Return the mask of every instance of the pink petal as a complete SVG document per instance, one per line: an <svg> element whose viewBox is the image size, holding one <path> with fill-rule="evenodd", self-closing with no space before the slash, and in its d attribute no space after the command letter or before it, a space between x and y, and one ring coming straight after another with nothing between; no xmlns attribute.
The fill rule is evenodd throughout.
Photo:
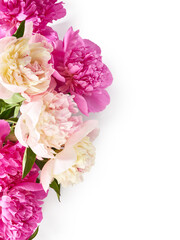
<svg viewBox="0 0 180 240"><path fill-rule="evenodd" d="M81 126L79 130L74 133L68 140L66 144L66 146L73 146L82 140L84 137L89 136L91 141L93 141L97 136L99 132L99 128L98 125L99 125L97 120L89 120L85 122L81 125Z"/></svg>
<svg viewBox="0 0 180 240"><path fill-rule="evenodd" d="M84 45L83 39L79 37L79 30L77 31L73 31L73 29L74 28L70 27L67 32L63 40L64 48L64 52L65 52L69 49L73 49L74 46L78 47L76 46L79 44Z"/></svg>
<svg viewBox="0 0 180 240"><path fill-rule="evenodd" d="M74 150L73 146L69 147L66 146L64 150L58 154L56 156L54 162L54 169L53 171L54 175L57 175L65 171L71 167L77 159L77 155L75 149Z"/></svg>
<svg viewBox="0 0 180 240"><path fill-rule="evenodd" d="M19 184L15 186L15 188L19 188L29 191L34 191L34 192L38 191L42 191L42 185L40 184L28 182L21 182L23 183L19 183Z"/></svg>
<svg viewBox="0 0 180 240"><path fill-rule="evenodd" d="M47 88L47 92L51 92L52 91L56 88L57 84L57 83L53 77L51 77L51 81L48 89Z"/></svg>
<svg viewBox="0 0 180 240"><path fill-rule="evenodd" d="M48 151L43 144L38 143L38 140L37 142L35 138L35 140L31 137L29 137L28 140L28 144L36 155L38 156L36 157L40 160L42 158L51 158L54 156L50 154L49 153ZM38 157L39 155L40 157L40 158Z"/></svg>
<svg viewBox="0 0 180 240"><path fill-rule="evenodd" d="M23 37L30 38L32 37L33 29L33 22L31 21L27 22L26 20L25 24L25 28L24 35Z"/></svg>
<svg viewBox="0 0 180 240"><path fill-rule="evenodd" d="M40 181L42 185L44 190L47 192L47 191L49 187L49 186L53 180L52 172L54 167L54 160L52 159L48 161L43 168L40 175Z"/></svg>
<svg viewBox="0 0 180 240"><path fill-rule="evenodd" d="M0 93L1 99L7 99L11 98L14 93L8 90L1 84L0 85Z"/></svg>
<svg viewBox="0 0 180 240"><path fill-rule="evenodd" d="M8 84L6 83L0 78L0 82L3 86L3 87L7 89L6 92L8 90L14 93L21 93L25 91L26 91L27 87L20 86Z"/></svg>
<svg viewBox="0 0 180 240"><path fill-rule="evenodd" d="M26 139L26 128L23 122L23 120L22 116L21 116L18 121L15 128L15 135L18 140L22 146L28 147L27 143L25 139Z"/></svg>
<svg viewBox="0 0 180 240"><path fill-rule="evenodd" d="M40 34L46 37L48 41L54 44L58 39L58 35L56 31L54 31L51 27L47 26L43 29L41 31L40 29Z"/></svg>
<svg viewBox="0 0 180 240"><path fill-rule="evenodd" d="M83 96L80 95L73 92L70 93L75 96L74 99L74 100L76 103L79 109L84 115L88 116L88 108L87 103Z"/></svg>
<svg viewBox="0 0 180 240"><path fill-rule="evenodd" d="M98 92L93 92L91 96L86 96L84 97L87 103L88 107L88 111L91 112L98 112L104 110L106 107L110 102L110 97L106 90L102 89Z"/></svg>
<svg viewBox="0 0 180 240"><path fill-rule="evenodd" d="M91 41L87 39L84 39L84 42L87 47L93 52L94 50L99 54L101 54L101 50L99 46Z"/></svg>
<svg viewBox="0 0 180 240"><path fill-rule="evenodd" d="M54 70L53 77L57 79L57 80L61 82L65 82L65 78L60 75L56 70Z"/></svg>
<svg viewBox="0 0 180 240"><path fill-rule="evenodd" d="M104 80L103 82L102 80L101 86L102 88L106 88L111 85L113 81L113 77L108 67L104 64L103 69L104 78L103 76Z"/></svg>
<svg viewBox="0 0 180 240"><path fill-rule="evenodd" d="M63 41L64 45L64 51L67 51L68 45L70 41L70 39L71 39L74 32L72 27L70 27L67 32L65 36Z"/></svg>
<svg viewBox="0 0 180 240"><path fill-rule="evenodd" d="M37 33L33 35L32 36L30 40L30 42L35 43L39 43L37 42L43 43L43 47L44 47L50 52L54 51L53 50L53 48L52 44L47 41L46 37L45 37L42 35Z"/></svg>
<svg viewBox="0 0 180 240"><path fill-rule="evenodd" d="M34 127L35 127L39 119L39 115L40 115L43 103L40 96L39 95L39 99L35 99L35 100L28 103L25 103L22 105L20 110L23 115L25 113L30 118L32 122Z"/></svg>
<svg viewBox="0 0 180 240"><path fill-rule="evenodd" d="M30 146L31 148L35 147L38 149L37 143L39 139L39 134L32 130L36 128L35 127L39 119L39 116L41 112L42 103L43 104L41 100L33 101L29 103L25 103L22 105L20 110L23 115L21 115L16 125L15 132L15 134L18 140L22 145L26 147Z"/></svg>

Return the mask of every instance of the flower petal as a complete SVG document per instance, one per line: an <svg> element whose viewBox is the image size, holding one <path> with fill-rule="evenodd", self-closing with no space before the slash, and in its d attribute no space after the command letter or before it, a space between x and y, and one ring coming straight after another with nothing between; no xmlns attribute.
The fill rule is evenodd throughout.
<svg viewBox="0 0 180 240"><path fill-rule="evenodd" d="M98 125L99 125L97 120L89 120L85 122L84 122L81 126L79 130L74 133L68 140L66 144L66 146L73 146L82 140L84 137L89 136L91 141L93 141L97 136L99 132L99 128Z"/></svg>
<svg viewBox="0 0 180 240"><path fill-rule="evenodd" d="M60 81L61 82L65 82L65 78L60 75L56 70L54 70L53 77L57 79L56 80Z"/></svg>
<svg viewBox="0 0 180 240"><path fill-rule="evenodd" d="M21 116L18 121L15 128L15 135L18 140L21 144L23 146L28 147L26 139L26 134L28 134L28 131L23 121L23 117Z"/></svg>
<svg viewBox="0 0 180 240"><path fill-rule="evenodd" d="M54 166L54 160L52 159L48 161L44 166L41 172L40 177L40 181L42 185L44 190L47 192L47 191L49 187L49 186L53 180L53 174L52 174Z"/></svg>
<svg viewBox="0 0 180 240"><path fill-rule="evenodd" d="M106 107L110 102L110 97L106 90L102 89L99 91L93 92L91 96L86 96L84 97L87 103L89 112L98 112L104 110Z"/></svg>
<svg viewBox="0 0 180 240"><path fill-rule="evenodd" d="M65 147L65 149L63 151L56 155L54 162L54 169L53 171L54 175L57 175L65 171L71 167L77 159L77 155L75 150L72 145L71 147Z"/></svg>
<svg viewBox="0 0 180 240"><path fill-rule="evenodd" d="M76 103L79 109L84 115L88 116L88 108L87 103L83 96L80 95L73 92L70 93L75 96L74 99L74 100Z"/></svg>
<svg viewBox="0 0 180 240"><path fill-rule="evenodd" d="M11 98L14 93L8 90L0 83L0 93L1 99L7 99Z"/></svg>

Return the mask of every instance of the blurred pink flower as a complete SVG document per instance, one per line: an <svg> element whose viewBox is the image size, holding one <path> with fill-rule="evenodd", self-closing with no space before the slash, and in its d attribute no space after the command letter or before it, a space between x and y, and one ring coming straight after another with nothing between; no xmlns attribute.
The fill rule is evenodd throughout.
<svg viewBox="0 0 180 240"><path fill-rule="evenodd" d="M17 185L12 188L7 187L4 191L0 199L0 214L1 218L0 223L1 230L0 231L0 238L8 240L28 240L35 230L42 219L42 212L41 205L43 204L43 200L46 196L46 194L42 188L41 184L28 182L24 182Z"/></svg>
<svg viewBox="0 0 180 240"><path fill-rule="evenodd" d="M46 25L54 20L58 20L66 15L66 11L63 6L63 2L61 2L57 3L57 0L50 0L52 1L46 0L9 0L3 1L5 0L0 0L0 25L1 29L0 33L1 37L14 34L14 33L19 25L20 22L24 20L28 21L32 21L34 26L34 32L36 32L40 33L44 31L47 33L48 32L52 32L48 26Z"/></svg>
<svg viewBox="0 0 180 240"><path fill-rule="evenodd" d="M65 93L70 93L75 96L75 101L82 112L86 115L90 112L97 112L101 111L108 105L110 101L110 97L105 89L111 84L113 79L111 73L107 67L102 61L101 52L100 48L95 44L89 40L83 39L79 36L78 31L74 32L71 27L66 34L64 38L63 42L59 40L56 44L56 46L53 53L56 72L55 78L58 80L57 72L65 78L65 83L58 81L59 86L58 91Z"/></svg>

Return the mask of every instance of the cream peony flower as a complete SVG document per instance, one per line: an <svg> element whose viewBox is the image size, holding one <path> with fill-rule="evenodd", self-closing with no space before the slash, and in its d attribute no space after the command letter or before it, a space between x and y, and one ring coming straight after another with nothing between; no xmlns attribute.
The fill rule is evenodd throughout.
<svg viewBox="0 0 180 240"><path fill-rule="evenodd" d="M95 157L95 149L92 142L97 136L99 132L98 123L96 120L90 120L81 124L78 130L75 131L68 139L62 150L46 163L42 170L40 179L43 187L45 191L47 191L51 182L52 182L54 178L60 183L64 186L68 186L69 184L73 184L77 183L82 180L83 173L89 171L94 163Z"/></svg>
<svg viewBox="0 0 180 240"><path fill-rule="evenodd" d="M10 97L15 93L20 93L24 96L30 96L42 93L46 91L50 85L51 77L54 71L51 64L49 62L51 58L51 52L53 51L53 47L46 41L45 37L44 37L39 34L30 37L24 37L17 39L14 37L7 37L0 39L0 94L1 98L6 99Z"/></svg>
<svg viewBox="0 0 180 240"><path fill-rule="evenodd" d="M54 179L55 177L59 183L64 187L66 187L69 185L78 183L83 180L83 174L86 172L90 171L91 167L94 165L95 159L95 148L89 138L90 137L85 137L81 142L77 143L74 147L75 150L77 155L77 159L75 163L67 170L58 175L54 175Z"/></svg>

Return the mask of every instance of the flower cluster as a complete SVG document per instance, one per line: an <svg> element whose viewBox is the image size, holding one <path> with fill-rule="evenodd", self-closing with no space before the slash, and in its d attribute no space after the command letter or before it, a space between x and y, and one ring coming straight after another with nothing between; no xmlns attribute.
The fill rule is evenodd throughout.
<svg viewBox="0 0 180 240"><path fill-rule="evenodd" d="M60 186L65 187L82 181L84 173L89 171L94 164L95 158L95 149L93 142L99 132L98 122L94 120L84 120L83 114L89 117L89 113L101 112L110 103L110 98L106 88L111 85L113 78L107 66L102 62L101 50L97 45L89 40L81 38L78 31L74 31L72 27L66 33L63 40L59 39L58 34L47 25L54 20L58 20L66 15L63 2L58 2L54 0L5 0L0 0L0 104L0 218L0 239L13 240L27 240L34 237L37 232L38 226L42 219L42 211L41 206L49 188L53 188L60 197Z"/></svg>

